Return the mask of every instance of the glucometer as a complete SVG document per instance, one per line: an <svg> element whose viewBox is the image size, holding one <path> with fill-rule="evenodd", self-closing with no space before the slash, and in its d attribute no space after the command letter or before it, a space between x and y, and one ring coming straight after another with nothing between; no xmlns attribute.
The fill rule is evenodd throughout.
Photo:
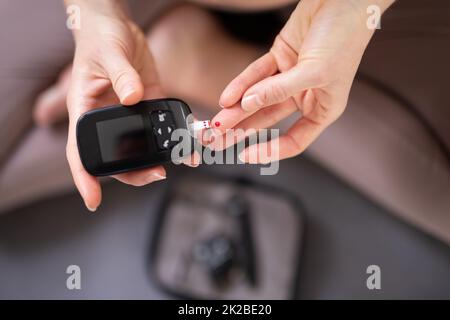
<svg viewBox="0 0 450 320"><path fill-rule="evenodd" d="M91 175L98 176L111 175L171 162L171 151L178 142L171 139L173 131L180 128L188 130L194 122L189 106L181 100L171 98L142 101L132 106L116 105L90 111L84 114L79 118L76 130L78 149L82 164ZM184 157L189 155L193 150L179 156Z"/></svg>

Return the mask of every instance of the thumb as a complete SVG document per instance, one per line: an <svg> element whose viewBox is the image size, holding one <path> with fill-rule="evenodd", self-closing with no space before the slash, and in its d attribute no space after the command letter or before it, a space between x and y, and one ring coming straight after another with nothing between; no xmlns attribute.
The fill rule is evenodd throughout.
<svg viewBox="0 0 450 320"><path fill-rule="evenodd" d="M249 112L253 112L261 108L284 102L291 97L303 91L315 87L323 86L324 80L319 67L312 68L299 64L285 72L280 73L269 77L255 84L245 92L241 102L241 105L244 110Z"/></svg>
<svg viewBox="0 0 450 320"><path fill-rule="evenodd" d="M123 105L131 105L137 103L142 99L144 91L143 85L140 76L130 62L127 56L123 53L119 51L111 54L106 57L103 63L103 66L111 82L114 91Z"/></svg>

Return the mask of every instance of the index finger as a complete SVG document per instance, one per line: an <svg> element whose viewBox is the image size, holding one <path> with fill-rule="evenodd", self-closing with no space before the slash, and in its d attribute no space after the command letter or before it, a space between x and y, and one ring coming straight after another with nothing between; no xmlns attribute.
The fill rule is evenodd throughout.
<svg viewBox="0 0 450 320"><path fill-rule="evenodd" d="M271 52L269 52L264 55L252 63L240 74L230 82L224 90L220 98L219 102L221 106L226 108L234 106L242 97L246 90L256 83L268 77L273 75L278 71L278 67L275 58Z"/></svg>
<svg viewBox="0 0 450 320"><path fill-rule="evenodd" d="M222 109L219 113L214 116L211 122L215 127L215 132L220 134L224 134L227 129L233 128L239 123L250 116L257 111L249 112L244 111L239 103L237 103L231 107Z"/></svg>

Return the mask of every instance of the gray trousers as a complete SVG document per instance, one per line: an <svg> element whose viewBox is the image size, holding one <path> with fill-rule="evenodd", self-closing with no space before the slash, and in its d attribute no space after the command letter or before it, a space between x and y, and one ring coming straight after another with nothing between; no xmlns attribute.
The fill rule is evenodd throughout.
<svg viewBox="0 0 450 320"><path fill-rule="evenodd" d="M321 136L308 152L320 162L378 203L412 223L450 243L450 169L448 156L450 148L450 97L448 90L450 67L450 4L448 0L400 0L384 15L381 31L377 32L366 53L349 99L349 105L344 115ZM65 11L61 0L0 1L0 210L4 211L50 194L73 187L65 157L66 129L45 129L32 126L31 107L37 94L55 81L59 73L72 60L74 47L70 32L65 26ZM134 0L131 5L136 21L142 26L148 25L167 1Z"/></svg>

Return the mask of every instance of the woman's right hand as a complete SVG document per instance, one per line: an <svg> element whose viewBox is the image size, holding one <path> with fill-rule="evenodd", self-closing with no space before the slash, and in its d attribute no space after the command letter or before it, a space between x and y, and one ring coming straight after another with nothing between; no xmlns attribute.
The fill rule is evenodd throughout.
<svg viewBox="0 0 450 320"><path fill-rule="evenodd" d="M69 114L69 131L66 152L74 181L88 209L95 212L101 201L101 188L97 179L86 172L80 160L76 139L76 124L79 117L84 113L90 110L107 105L119 103L126 105L132 105L143 99L150 99L159 98L163 96L159 83L153 59L148 47L145 36L138 27L131 21L122 5L122 1L114 1L92 0L88 1L76 0L66 0L66 4L78 6L81 17L81 27L74 31L76 47L70 87L67 99L67 103ZM164 179L166 175L165 169L161 166L151 168L117 175L113 177L125 183L138 186Z"/></svg>

